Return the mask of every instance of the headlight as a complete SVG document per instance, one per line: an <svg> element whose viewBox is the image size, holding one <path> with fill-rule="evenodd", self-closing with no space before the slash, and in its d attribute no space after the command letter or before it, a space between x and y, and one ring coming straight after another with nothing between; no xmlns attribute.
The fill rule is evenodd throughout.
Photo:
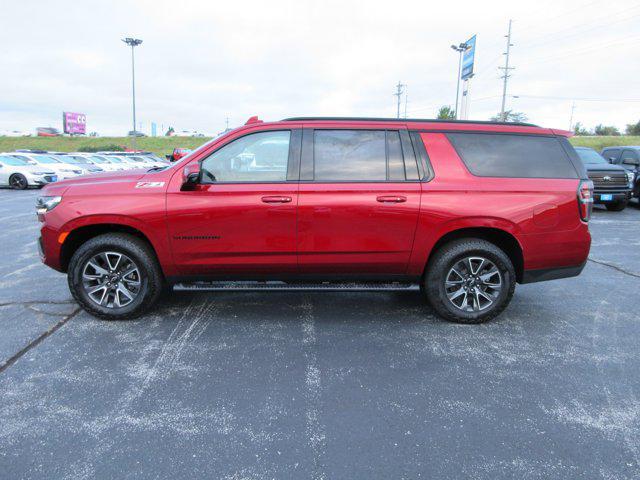
<svg viewBox="0 0 640 480"><path fill-rule="evenodd" d="M635 176L633 172L631 172L627 171L626 173L630 189L631 188L633 188L633 185Z"/></svg>
<svg viewBox="0 0 640 480"><path fill-rule="evenodd" d="M39 196L36 201L36 210L38 215L43 214L51 210L57 206L61 202L62 198L61 196Z"/></svg>

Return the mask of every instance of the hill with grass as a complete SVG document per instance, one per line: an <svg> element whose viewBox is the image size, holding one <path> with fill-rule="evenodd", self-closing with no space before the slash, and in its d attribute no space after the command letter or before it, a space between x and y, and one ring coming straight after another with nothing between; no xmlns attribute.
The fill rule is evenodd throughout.
<svg viewBox="0 0 640 480"><path fill-rule="evenodd" d="M133 140L129 137L62 137L0 137L0 152L9 152L18 149L37 149L66 152L79 151L86 147L96 150L112 150L116 146L124 148L132 148ZM185 148L194 149L206 142L211 138L195 137L140 137L135 140L138 149L150 151L162 157L172 152L174 148ZM640 136L577 136L570 139L571 143L575 146L591 147L598 151L607 146L628 145L640 145Z"/></svg>

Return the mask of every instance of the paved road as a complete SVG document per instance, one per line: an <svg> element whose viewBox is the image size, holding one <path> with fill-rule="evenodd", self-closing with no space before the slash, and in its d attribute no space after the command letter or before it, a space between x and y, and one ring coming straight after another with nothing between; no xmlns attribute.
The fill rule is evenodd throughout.
<svg viewBox="0 0 640 480"><path fill-rule="evenodd" d="M637 313L640 282L640 209L633 207L619 214L598 209L591 227L594 234L593 259L579 278L519 286L510 308L497 320L481 326L461 326L438 321L416 292L382 293L310 293L264 292L176 293L149 316L133 322L101 322L78 310L67 290L65 277L40 265L34 246L38 227L32 208L36 192L0 191L0 244L5 252L0 258L0 366L0 399L0 475L3 479L150 478L302 479L445 478L497 479L502 478L582 478L625 479L640 478L640 320Z"/></svg>

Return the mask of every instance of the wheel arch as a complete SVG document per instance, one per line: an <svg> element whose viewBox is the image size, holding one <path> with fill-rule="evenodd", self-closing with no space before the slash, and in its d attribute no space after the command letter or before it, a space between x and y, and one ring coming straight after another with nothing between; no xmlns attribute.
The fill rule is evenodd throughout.
<svg viewBox="0 0 640 480"><path fill-rule="evenodd" d="M70 260L79 247L89 240L103 234L112 233L125 233L136 237L143 241L148 245L161 266L162 264L159 260L157 251L148 235L138 228L124 223L110 223L97 223L78 226L69 231L61 247L60 256L60 267L63 272L67 272Z"/></svg>
<svg viewBox="0 0 640 480"><path fill-rule="evenodd" d="M438 250L451 241L463 238L477 238L485 240L493 244L505 252L510 259L515 269L517 282L521 282L523 277L524 267L524 257L522 247L516 237L511 233L503 229L492 227L467 227L452 230L442 235L436 242L431 250L424 269L425 273L428 270L429 264Z"/></svg>

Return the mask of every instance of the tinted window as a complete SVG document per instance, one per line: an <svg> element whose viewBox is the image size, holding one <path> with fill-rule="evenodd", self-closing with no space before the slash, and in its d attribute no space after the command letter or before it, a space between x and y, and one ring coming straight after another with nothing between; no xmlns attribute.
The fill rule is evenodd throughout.
<svg viewBox="0 0 640 480"><path fill-rule="evenodd" d="M527 178L577 178L577 173L559 142L555 137L551 137L502 134L451 133L448 136L463 161L472 174L479 176Z"/></svg>
<svg viewBox="0 0 640 480"><path fill-rule="evenodd" d="M206 183L215 181L222 182L255 182L286 181L290 136L290 131L270 131L252 134L239 138L224 146L205 159L202 164L202 181Z"/></svg>
<svg viewBox="0 0 640 480"><path fill-rule="evenodd" d="M629 150L624 150L622 154L621 161L624 163L625 160L637 160L638 158L637 154L635 151Z"/></svg>
<svg viewBox="0 0 640 480"><path fill-rule="evenodd" d="M621 150L619 149L605 149L607 150L603 150L602 154L607 160L611 159L614 163L617 163L617 161L620 155Z"/></svg>
<svg viewBox="0 0 640 480"><path fill-rule="evenodd" d="M406 177L405 174L405 169L399 132L395 131L387 131L388 168L388 179L391 180L404 181Z"/></svg>
<svg viewBox="0 0 640 480"><path fill-rule="evenodd" d="M386 168L385 131L349 130L315 130L314 135L314 180L319 181L383 181L387 180Z"/></svg>

